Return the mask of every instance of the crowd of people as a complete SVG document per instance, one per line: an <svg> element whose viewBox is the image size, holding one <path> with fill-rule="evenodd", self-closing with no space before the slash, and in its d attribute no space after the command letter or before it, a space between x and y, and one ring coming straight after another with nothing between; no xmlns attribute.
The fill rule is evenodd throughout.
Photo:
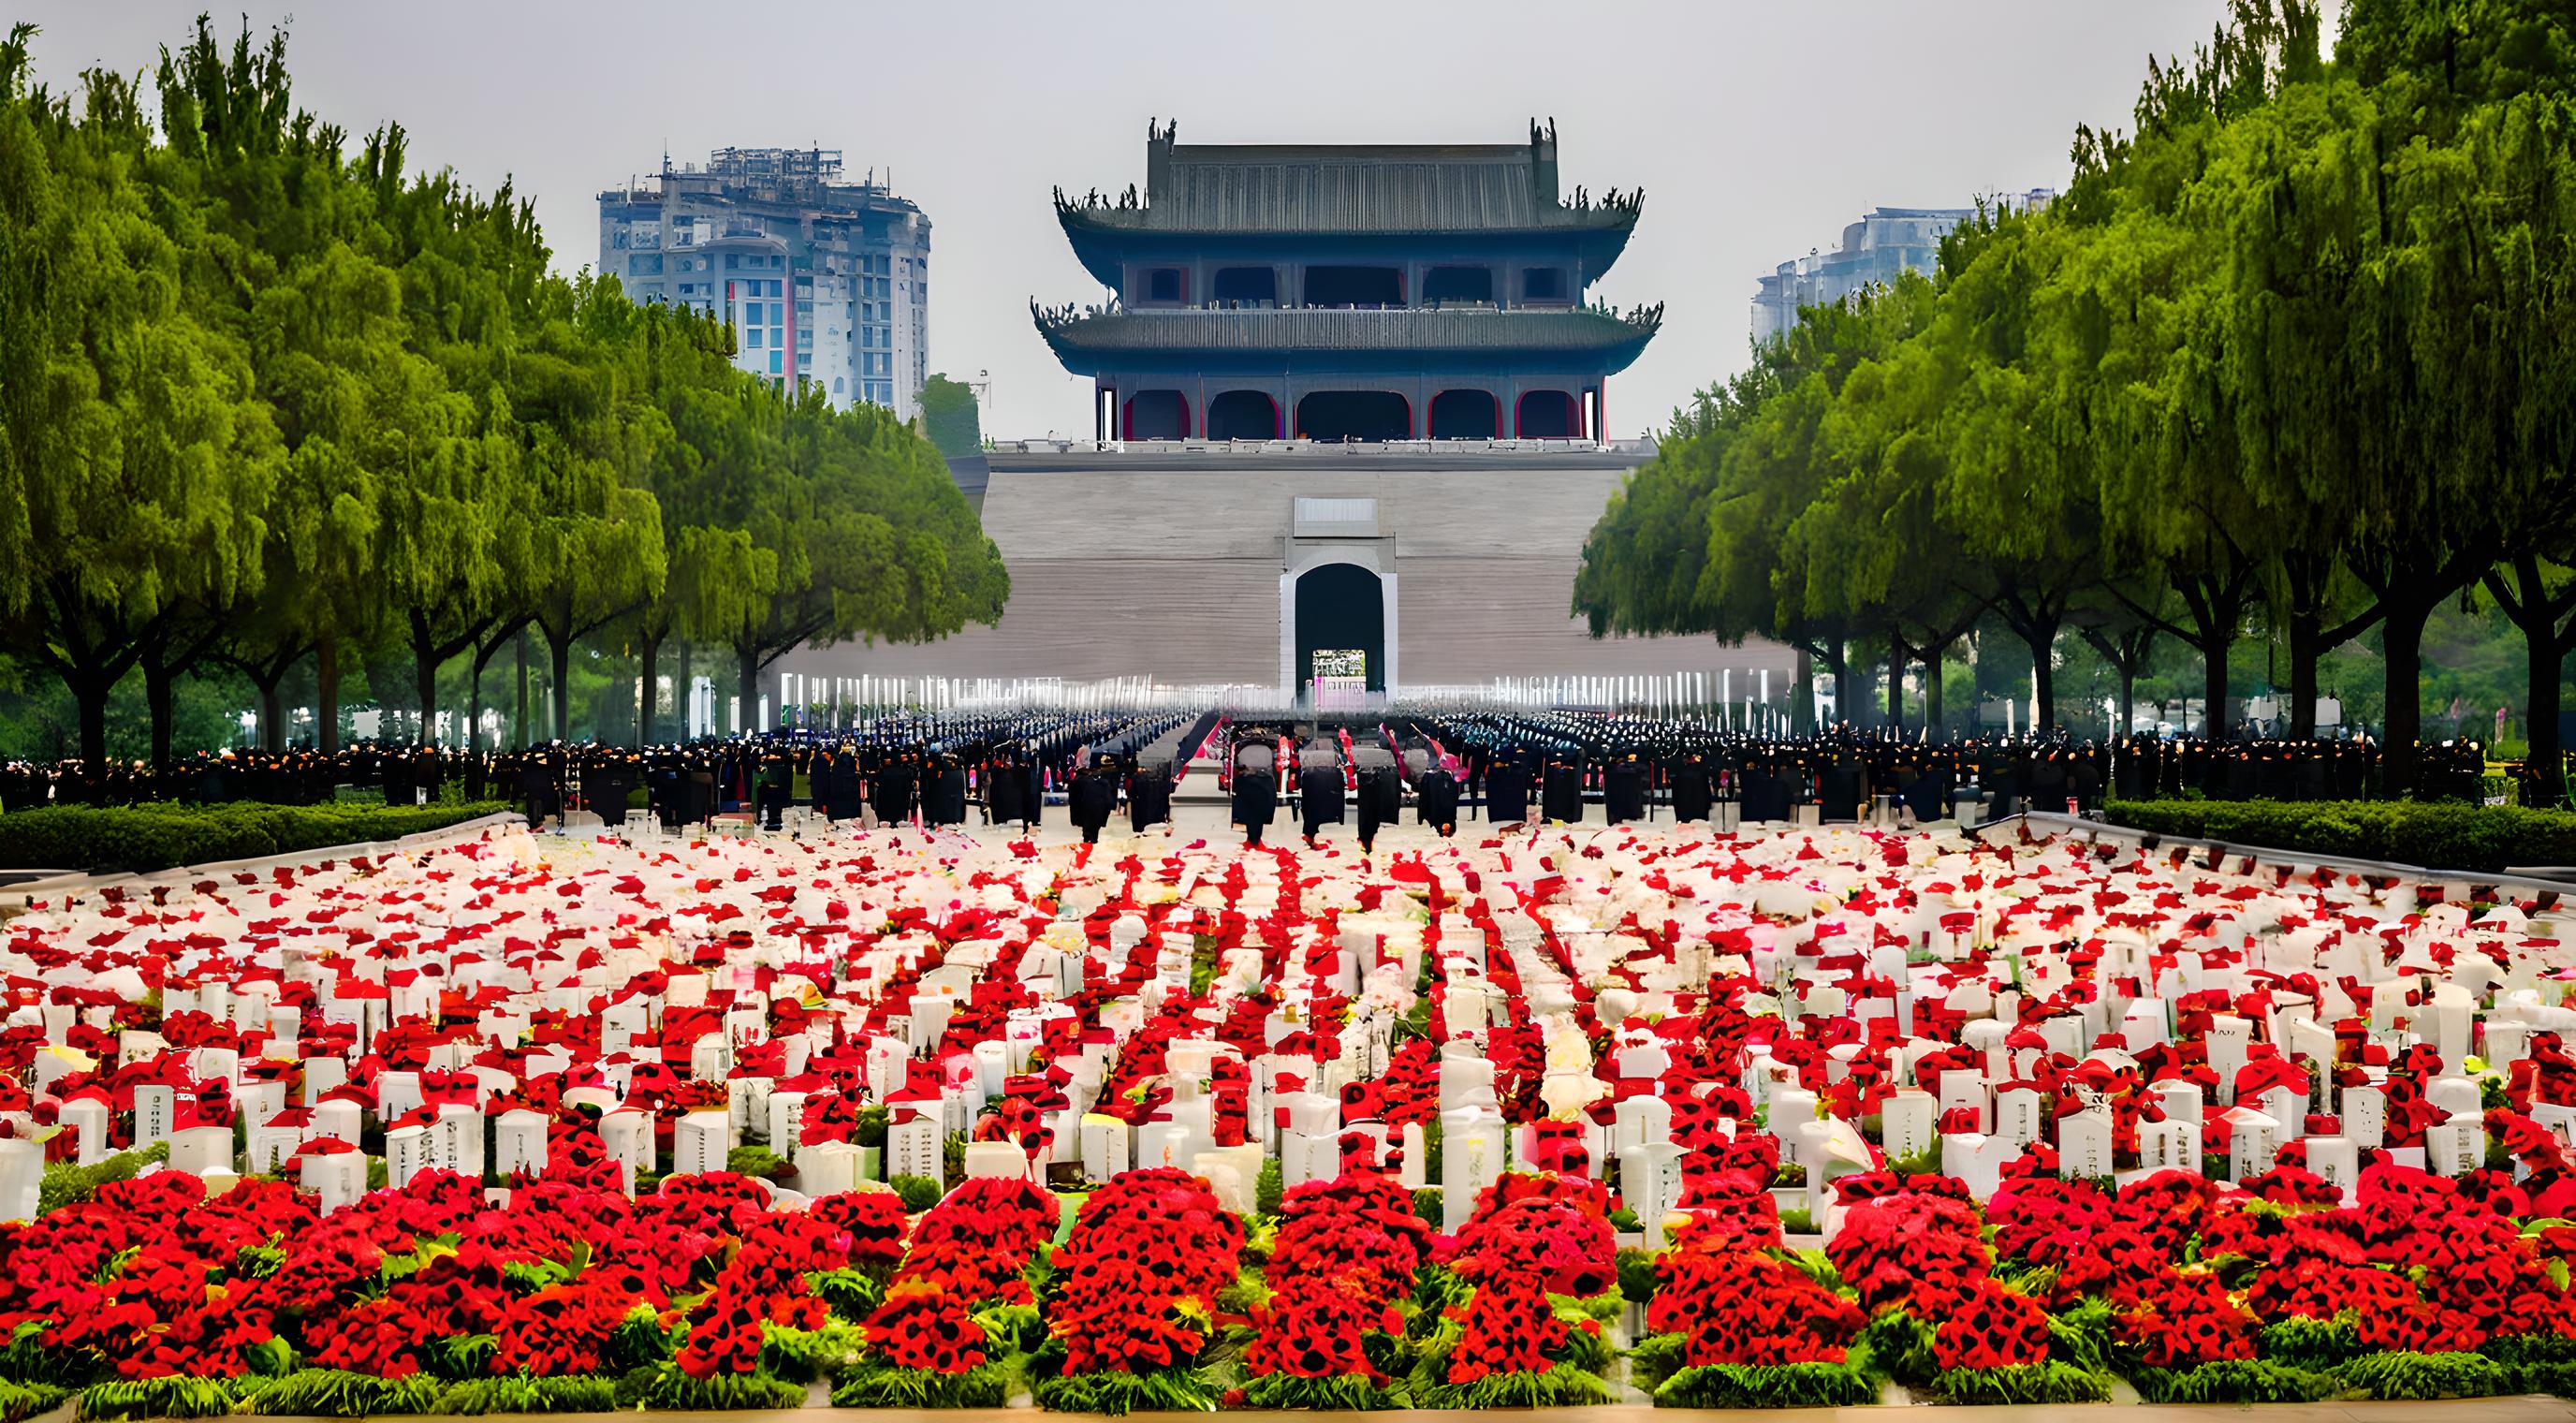
<svg viewBox="0 0 2576 1423"><path fill-rule="evenodd" d="M323 803L352 793L396 804L498 800L520 805L535 823L583 809L616 826L638 809L674 826L748 813L772 828L800 804L836 821L962 825L972 817L1035 828L1051 799L1092 839L1124 810L1132 830L1169 821L1174 783L1202 749L1217 756L1235 821L1254 837L1286 806L1309 833L1354 817L1365 841L1412 801L1426 823L1580 821L1592 804L1612 823L1662 816L1701 821L1729 804L1743 820L1782 820L1809 804L1826 820L1860 819L1885 798L1914 820L1945 818L1965 796L1985 819L2024 809L2094 811L2107 799L2341 800L2378 794L2379 749L2367 739L2216 741L2187 736L2077 740L2061 735L1928 739L1840 726L1794 737L1749 734L1672 719L1583 711L1427 715L1333 724L1294 719L1228 721L1215 713L1045 712L888 716L860 730L776 732L639 748L559 743L506 752L358 742L332 752L235 750L189 756L169 765L10 762L0 766L0 812L63 804ZM2484 748L2464 740L2419 749L2416 798L2478 801L2485 794Z"/></svg>

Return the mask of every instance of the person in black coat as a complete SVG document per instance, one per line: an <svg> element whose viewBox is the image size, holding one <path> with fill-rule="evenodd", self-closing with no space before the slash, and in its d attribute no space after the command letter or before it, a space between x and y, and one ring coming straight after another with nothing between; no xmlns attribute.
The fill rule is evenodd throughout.
<svg viewBox="0 0 2576 1423"><path fill-rule="evenodd" d="M1096 844L1100 833L1114 813L1117 799L1117 770L1110 756L1103 752L1094 756L1092 765L1077 775L1070 789L1069 800L1073 823L1081 829L1084 844Z"/></svg>
<svg viewBox="0 0 2576 1423"><path fill-rule="evenodd" d="M1609 767L1604 776L1604 794L1606 818L1613 825L1644 818L1647 786L1646 767L1637 754L1631 752Z"/></svg>
<svg viewBox="0 0 2576 1423"><path fill-rule="evenodd" d="M828 820L835 821L860 819L864 812L864 783L855 754L846 746L822 759L817 777L817 789Z"/></svg>
<svg viewBox="0 0 2576 1423"><path fill-rule="evenodd" d="M756 805L760 814L763 828L774 831L783 828L783 815L793 795L793 769L788 757L782 752L773 752L762 760L756 775L755 787Z"/></svg>
<svg viewBox="0 0 2576 1423"><path fill-rule="evenodd" d="M1160 762L1138 765L1128 775L1128 798L1132 831L1140 833L1150 826L1169 823L1172 785L1167 769Z"/></svg>
<svg viewBox="0 0 2576 1423"><path fill-rule="evenodd" d="M1485 777L1487 819L1494 824L1518 824L1528 818L1530 780L1528 762L1517 747L1511 752L1493 761Z"/></svg>
<svg viewBox="0 0 2576 1423"><path fill-rule="evenodd" d="M925 823L943 826L964 824L967 812L966 774L963 766L951 755L943 752L935 756L930 764L923 797Z"/></svg>
<svg viewBox="0 0 2576 1423"><path fill-rule="evenodd" d="M1259 846L1266 827L1275 815L1277 804L1277 783L1271 771L1259 769L1239 770L1232 779L1230 821L1244 830L1246 846Z"/></svg>
<svg viewBox="0 0 2576 1423"><path fill-rule="evenodd" d="M1679 759L1671 769L1671 791L1675 820L1684 823L1708 821L1715 798L1709 765L1698 753L1690 753Z"/></svg>
<svg viewBox="0 0 2576 1423"><path fill-rule="evenodd" d="M1322 824L1341 824L1344 816L1344 775L1337 764L1309 764L1297 774L1304 837L1311 845Z"/></svg>
<svg viewBox="0 0 2576 1423"><path fill-rule="evenodd" d="M879 822L887 826L900 825L910 820L913 815L917 769L911 757L905 752L892 752L878 767L872 783L872 808Z"/></svg>
<svg viewBox="0 0 2576 1423"><path fill-rule="evenodd" d="M1444 767L1433 766L1416 780L1417 823L1434 828L1444 838L1454 835L1457 827L1460 787L1457 778Z"/></svg>
<svg viewBox="0 0 2576 1423"><path fill-rule="evenodd" d="M1026 788L1024 774L1016 747L1004 746L985 763L982 772L988 823L999 825L1024 819L1023 794Z"/></svg>
<svg viewBox="0 0 2576 1423"><path fill-rule="evenodd" d="M1550 757L1543 773L1541 784L1542 818L1552 822L1579 823L1584 817L1582 768L1579 759L1566 753L1559 753Z"/></svg>
<svg viewBox="0 0 2576 1423"><path fill-rule="evenodd" d="M1364 853L1373 853L1374 840L1380 827L1396 819L1400 809L1400 792L1396 772L1392 766L1372 765L1359 771L1356 802L1358 836Z"/></svg>

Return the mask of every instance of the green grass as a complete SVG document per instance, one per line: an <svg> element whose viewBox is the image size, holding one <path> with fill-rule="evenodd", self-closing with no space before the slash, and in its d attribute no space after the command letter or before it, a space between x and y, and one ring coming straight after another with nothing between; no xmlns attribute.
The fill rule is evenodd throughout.
<svg viewBox="0 0 2576 1423"><path fill-rule="evenodd" d="M1596 1374L1570 1365L1558 1365L1543 1373L1521 1372L1491 1374L1469 1383L1457 1384L1445 1382L1446 1358L1431 1358L1412 1378L1408 1386L1415 1407L1433 1409L1463 1409L1581 1407L1616 1402L1616 1392Z"/></svg>
<svg viewBox="0 0 2576 1423"><path fill-rule="evenodd" d="M51 1384L20 1383L0 1378L0 1423L17 1423L31 1416L52 1410L70 1395L68 1390Z"/></svg>
<svg viewBox="0 0 2576 1423"><path fill-rule="evenodd" d="M1873 1377L1851 1364L1812 1362L1773 1366L1725 1364L1683 1367L1653 1391L1658 1407L1725 1408L1846 1407L1876 1403L1881 1387Z"/></svg>
<svg viewBox="0 0 2576 1423"><path fill-rule="evenodd" d="M1218 1392L1192 1369L1178 1368L1139 1373L1111 1370L1035 1379L1031 1389L1037 1405L1047 1411L1121 1416L1134 1412L1213 1412L1218 1404Z"/></svg>
<svg viewBox="0 0 2576 1423"><path fill-rule="evenodd" d="M688 1411L778 1409L801 1407L807 1394L804 1386L763 1374L716 1374L704 1379L694 1378L674 1364L664 1364L653 1370L637 1401L654 1408Z"/></svg>
<svg viewBox="0 0 2576 1423"><path fill-rule="evenodd" d="M1688 1337L1680 1332L1646 1335L1627 1350L1631 1382L1650 1393L1684 1366Z"/></svg>
<svg viewBox="0 0 2576 1423"><path fill-rule="evenodd" d="M2037 1364L2011 1365L1985 1369L1953 1369L1936 1373L1928 1388L1944 1402L1956 1404L1999 1405L2062 1404L2108 1401L2109 1378L2065 1363L2055 1361Z"/></svg>
<svg viewBox="0 0 2576 1423"><path fill-rule="evenodd" d="M1002 1365L989 1363L964 1373L951 1374L879 1364L863 1366L844 1375L830 1397L835 1408L1000 1408L1007 1403L1008 1376Z"/></svg>
<svg viewBox="0 0 2576 1423"><path fill-rule="evenodd" d="M2491 1396L2512 1385L2509 1367L2482 1354L2460 1352L2430 1353L2381 1352L2350 1360L2334 1371L2344 1385L2367 1390L2373 1398L2416 1400Z"/></svg>
<svg viewBox="0 0 2576 1423"><path fill-rule="evenodd" d="M39 1188L38 1214L42 1216L66 1206L93 1200L100 1185L134 1178L144 1166L166 1162L169 1143L158 1140L145 1149L115 1153L88 1167L69 1162L54 1162L43 1167Z"/></svg>
<svg viewBox="0 0 2576 1423"><path fill-rule="evenodd" d="M442 1415L521 1414L606 1412L615 1410L615 1381L602 1377L535 1377L514 1375L476 1379L450 1386L430 1411Z"/></svg>
<svg viewBox="0 0 2576 1423"><path fill-rule="evenodd" d="M92 1384L80 1394L79 1415L83 1420L99 1420L214 1417L233 1411L235 1399L230 1380L174 1376L141 1380L111 1379Z"/></svg>
<svg viewBox="0 0 2576 1423"><path fill-rule="evenodd" d="M2340 1391L2341 1384L2333 1376L2259 1360L2209 1361L2188 1369L2139 1369L2128 1376L2144 1401L2151 1403L2209 1404L2240 1404L2315 1401Z"/></svg>
<svg viewBox="0 0 2576 1423"><path fill-rule="evenodd" d="M396 1381L338 1369L302 1369L259 1384L241 1400L242 1411L260 1414L339 1417L361 1417L385 1414L422 1414L432 1411L443 1390L437 1379L417 1374Z"/></svg>
<svg viewBox="0 0 2576 1423"><path fill-rule="evenodd" d="M1252 1409L1352 1412L1409 1408L1413 1405L1402 1381L1383 1389L1364 1377L1349 1375L1321 1378L1308 1378L1275 1373L1246 1379L1242 1392L1243 1406Z"/></svg>
<svg viewBox="0 0 2576 1423"><path fill-rule="evenodd" d="M509 809L500 801L392 807L359 803L298 806L240 803L202 806L162 805L119 807L57 806L0 814L0 865L23 868L108 869L140 872L383 841L438 829Z"/></svg>

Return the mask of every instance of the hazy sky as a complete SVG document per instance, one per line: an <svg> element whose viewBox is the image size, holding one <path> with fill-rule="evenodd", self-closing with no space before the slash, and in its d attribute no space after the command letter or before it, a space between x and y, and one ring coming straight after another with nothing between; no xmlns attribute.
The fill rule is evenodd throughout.
<svg viewBox="0 0 2576 1423"><path fill-rule="evenodd" d="M1783 260L1835 244L1841 227L1874 205L1962 206L1978 195L2063 184L2075 124L2126 126L2149 54L2180 54L2210 35L2224 0L1840 0L1832 5L1722 0L1341 0L854 3L642 0L305 0L0 0L0 16L38 22L38 75L59 86L92 63L138 71L209 7L224 27L292 20L289 59L301 105L357 133L392 119L408 128L415 164L450 167L480 188L515 176L567 271L596 260L596 191L721 146L837 146L855 172L877 167L934 222L930 367L964 377L991 372L990 434L1089 433L1087 386L1058 367L1030 325L1026 303L1097 299L1054 221L1048 193L1141 186L1148 117L1179 118L1182 142L1516 142L1533 115L1557 119L1564 186L1645 188L1647 204L1632 244L1595 293L1620 305L1665 301L1664 331L1609 393L1612 434L1633 434L1744 361L1754 280Z"/></svg>

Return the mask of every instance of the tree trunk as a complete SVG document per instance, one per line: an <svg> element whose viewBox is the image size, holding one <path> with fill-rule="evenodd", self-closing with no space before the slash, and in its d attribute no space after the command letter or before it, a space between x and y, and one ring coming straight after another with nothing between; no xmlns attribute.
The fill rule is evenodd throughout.
<svg viewBox="0 0 2576 1423"><path fill-rule="evenodd" d="M284 751L284 709L282 697L283 671L264 680L253 678L259 694L260 748L271 755Z"/></svg>
<svg viewBox="0 0 2576 1423"><path fill-rule="evenodd" d="M694 729L691 723L694 700L693 646L686 639L678 642L674 686L675 713L678 719L677 735L674 739L684 742L691 738Z"/></svg>
<svg viewBox="0 0 2576 1423"><path fill-rule="evenodd" d="M571 742L568 685L569 655L572 638L568 635L559 638L549 629L546 633L549 656L549 671L554 690L553 733L555 741Z"/></svg>
<svg viewBox="0 0 2576 1423"><path fill-rule="evenodd" d="M155 645L141 660L150 730L150 760L156 772L166 772L170 766L174 729L176 672L166 655L166 646Z"/></svg>
<svg viewBox="0 0 2576 1423"><path fill-rule="evenodd" d="M647 630L639 640L638 711L636 722L636 744L639 748L653 744L656 738L657 695L656 676L661 639L660 634Z"/></svg>
<svg viewBox="0 0 2576 1423"><path fill-rule="evenodd" d="M2556 807L2564 792L2563 749L2558 731L2562 705L2561 676L2569 641L2564 633L2546 624L2525 629L2530 655L2528 696L2525 804L2540 808Z"/></svg>
<svg viewBox="0 0 2576 1423"><path fill-rule="evenodd" d="M2031 624L2023 636L2032 658L2034 681L2033 729L2038 731L2055 724L2056 716L2053 652L2058 626L2054 618L2043 625Z"/></svg>
<svg viewBox="0 0 2576 1423"><path fill-rule="evenodd" d="M514 638L516 662L517 698L516 714L511 729L511 737L521 748L532 744L534 738L529 735L528 636L523 625Z"/></svg>
<svg viewBox="0 0 2576 1423"><path fill-rule="evenodd" d="M760 672L761 666L757 649L749 646L737 646L741 728L747 732L765 730L759 723L758 712Z"/></svg>
<svg viewBox="0 0 2576 1423"><path fill-rule="evenodd" d="M336 755L340 748L339 721L339 693L340 671L336 638L326 633L317 646L317 739L320 751L326 756Z"/></svg>
<svg viewBox="0 0 2576 1423"><path fill-rule="evenodd" d="M104 681L94 670L86 669L78 676L66 675L65 680L76 701L82 763L94 775L103 766L107 755L105 726L107 702L113 684Z"/></svg>
<svg viewBox="0 0 2576 1423"><path fill-rule="evenodd" d="M1853 719L1855 713L1850 694L1851 682L1846 642L1840 636L1826 640L1823 651L1825 664L1834 681L1836 720L1848 722Z"/></svg>
<svg viewBox="0 0 2576 1423"><path fill-rule="evenodd" d="M1904 722L1903 672L1908 660L1907 648L1901 636L1892 632L1888 636L1889 645L1887 663L1888 682L1886 710L1888 727L1892 730L1902 731Z"/></svg>
<svg viewBox="0 0 2576 1423"><path fill-rule="evenodd" d="M2322 620L2317 611L2309 607L2295 607L2288 620L2289 654L2291 661L2289 735L2294 741L2314 738L2316 728L2315 713Z"/></svg>
<svg viewBox="0 0 2576 1423"><path fill-rule="evenodd" d="M1945 721L1942 666L1947 649L1930 651L1925 655L1924 664L1926 670L1925 715L1925 729L1938 732Z"/></svg>
<svg viewBox="0 0 2576 1423"><path fill-rule="evenodd" d="M2431 601L2420 597L2390 598L2383 625L2383 650L2385 670L2385 709L2381 763L2383 795L2401 799L2411 791L2421 733L2421 639L2432 608Z"/></svg>
<svg viewBox="0 0 2576 1423"><path fill-rule="evenodd" d="M420 717L418 743L424 745L436 744L435 712L436 700L436 679L440 659L425 616L415 609L413 613L416 687Z"/></svg>
<svg viewBox="0 0 2576 1423"><path fill-rule="evenodd" d="M2228 659L2234 639L2233 621L2202 629L2197 645L2204 660L2204 736L2212 742L2224 742L2230 738L2231 724L2227 711Z"/></svg>

